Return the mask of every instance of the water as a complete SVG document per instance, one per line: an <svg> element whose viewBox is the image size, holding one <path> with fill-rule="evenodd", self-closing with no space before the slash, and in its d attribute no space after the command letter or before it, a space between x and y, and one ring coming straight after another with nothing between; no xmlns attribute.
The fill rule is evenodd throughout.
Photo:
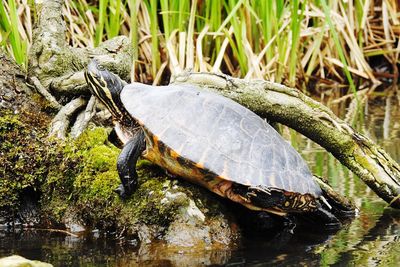
<svg viewBox="0 0 400 267"><path fill-rule="evenodd" d="M76 237L62 233L37 230L17 232L0 231L0 257L15 254L52 263L56 266L202 266L206 265L247 266L263 266L267 265L280 266L313 266L317 265L328 266L398 266L400 262L400 210L391 209L356 177L321 148L300 136L290 133L291 140L303 154L314 173L329 178L332 186L339 192L350 198L360 209L360 215L336 232L317 231L313 229L296 229L294 234L285 231L271 235L246 236L238 248L228 250L167 249L161 242L138 246L134 244L121 243L117 240L96 234L86 237ZM359 125L358 129L381 145L394 159L400 162L400 115L399 100L394 98L377 98L369 101L364 123ZM338 110L339 115L344 110Z"/></svg>

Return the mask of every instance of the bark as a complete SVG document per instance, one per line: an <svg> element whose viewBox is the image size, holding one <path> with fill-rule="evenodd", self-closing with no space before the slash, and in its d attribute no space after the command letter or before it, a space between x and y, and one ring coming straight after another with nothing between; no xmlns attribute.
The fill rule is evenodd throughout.
<svg viewBox="0 0 400 267"><path fill-rule="evenodd" d="M74 99L63 107L57 115L53 119L51 124L49 136L54 136L60 139L65 139L65 138L67 134L67 129L69 125L71 120L71 116L77 111L84 107L86 103L85 99L81 98Z"/></svg>
<svg viewBox="0 0 400 267"><path fill-rule="evenodd" d="M29 93L31 92L30 88L26 86L25 82L25 78L26 74L21 70L17 64L8 57L0 50L0 60L3 64L0 64L0 116L5 109L12 109L16 114L22 108L27 105L26 101L20 97L24 93Z"/></svg>

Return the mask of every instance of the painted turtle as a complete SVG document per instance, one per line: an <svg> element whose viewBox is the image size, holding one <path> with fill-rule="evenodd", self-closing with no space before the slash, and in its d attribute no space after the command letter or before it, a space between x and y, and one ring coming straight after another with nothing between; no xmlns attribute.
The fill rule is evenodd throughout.
<svg viewBox="0 0 400 267"><path fill-rule="evenodd" d="M323 197L321 188L315 181L304 160L268 123L250 110L227 98L191 85L151 86L139 83L126 84L117 76L106 70L100 68L95 61L90 61L85 76L91 92L109 109L115 122L115 129L124 146L118 159L117 167L122 184L115 190L123 197L130 196L137 184L136 161L141 156L160 166L169 172L201 185L219 195L241 204L252 210L260 210L283 216L293 213L311 213L320 218L327 224L338 224L338 220L329 210L329 205Z"/></svg>

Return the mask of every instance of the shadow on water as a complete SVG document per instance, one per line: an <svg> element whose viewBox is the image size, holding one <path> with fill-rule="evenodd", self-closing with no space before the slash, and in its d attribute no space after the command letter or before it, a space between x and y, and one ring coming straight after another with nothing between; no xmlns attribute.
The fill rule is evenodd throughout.
<svg viewBox="0 0 400 267"><path fill-rule="evenodd" d="M329 178L331 184L337 191L351 199L360 209L360 214L337 231L321 231L314 227L296 227L292 233L291 228L277 229L272 225L272 229L265 229L263 233L244 230L244 238L236 248L229 250L211 250L195 248L186 249L166 247L162 242L142 245L123 243L95 233L86 237L67 236L63 233L44 231L28 231L14 232L0 231L0 257L15 254L52 263L56 266L219 266L263 266L267 265L280 266L349 266L397 266L400 261L400 211L388 208L386 203L381 200L362 182L330 155L313 143L290 131L289 137L294 145L302 154L315 174ZM366 108L365 122L357 128L382 146L395 160L400 161L400 99L383 97L370 99ZM246 222L251 227L259 227L258 221Z"/></svg>

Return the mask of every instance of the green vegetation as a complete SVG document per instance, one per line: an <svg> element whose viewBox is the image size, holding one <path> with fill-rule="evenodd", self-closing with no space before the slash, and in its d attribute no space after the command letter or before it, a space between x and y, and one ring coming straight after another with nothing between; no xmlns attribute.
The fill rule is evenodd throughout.
<svg viewBox="0 0 400 267"><path fill-rule="evenodd" d="M8 0L0 2L0 46L7 47L10 52L14 57L17 63L22 65L26 68L27 64L28 45L29 41L27 35L28 33L30 37L32 33L31 21L24 21L21 19L30 19L30 10L29 5L32 5L33 1L25 1L26 5L25 7L20 6L15 0ZM18 17L18 7L22 7L21 17Z"/></svg>
<svg viewBox="0 0 400 267"><path fill-rule="evenodd" d="M396 79L396 71L389 68L396 68L399 62L397 37L399 33L398 23L399 19L398 7L395 1L323 1L286 1L282 0L270 1L257 0L201 1L153 0L133 1L119 0L115 1L101 0L97 2L82 0L70 0L65 3L64 16L67 26L69 43L76 47L97 46L101 42L121 34L131 36L134 62L132 79L143 82L165 83L170 75L188 67L196 71L221 71L230 75L251 78L260 78L285 83L302 89L317 82L321 88L333 88L340 84L350 84L352 94L361 80L377 83L381 77ZM36 16L33 1L10 0L0 3L0 42L14 57L17 62L26 66L28 49L32 33L32 24ZM372 61L386 62L387 70L375 70Z"/></svg>
<svg viewBox="0 0 400 267"><path fill-rule="evenodd" d="M148 162L143 160L138 163L139 173L139 188L129 200L124 201L113 191L120 183L116 167L116 162L120 150L108 142L108 130L100 127L93 127L84 132L78 139L64 142L53 140L46 138L49 119L45 114L37 110L31 113L26 110L17 115L11 112L2 112L0 118L0 162L2 162L2 171L0 175L0 214L6 218L12 220L9 216L16 216L22 209L24 195L35 192L42 221L47 225L58 226L65 222L65 218L72 218L86 226L106 230L120 230L127 227L127 234L135 233L135 225L142 223L149 225L166 226L173 220L180 207L186 206L189 200L187 196L195 192L199 196L195 199L202 199L202 203L206 203L205 194L197 187L183 182L178 189L173 189L174 182L166 178L162 171ZM179 193L181 197L170 201L162 201L167 194ZM184 190L189 187L189 191Z"/></svg>
<svg viewBox="0 0 400 267"><path fill-rule="evenodd" d="M38 184L43 183L46 179L47 174L49 169L55 168L57 161L57 157L51 149L46 149L52 145L44 146L41 140L44 136L46 130L42 123L43 118L36 117L34 113L24 113L24 121L21 120L19 115L13 114L13 112L2 112L0 119L0 160L2 168L0 175L0 210L10 210L14 212L18 210L19 197L23 194L25 189L30 188L37 189Z"/></svg>

